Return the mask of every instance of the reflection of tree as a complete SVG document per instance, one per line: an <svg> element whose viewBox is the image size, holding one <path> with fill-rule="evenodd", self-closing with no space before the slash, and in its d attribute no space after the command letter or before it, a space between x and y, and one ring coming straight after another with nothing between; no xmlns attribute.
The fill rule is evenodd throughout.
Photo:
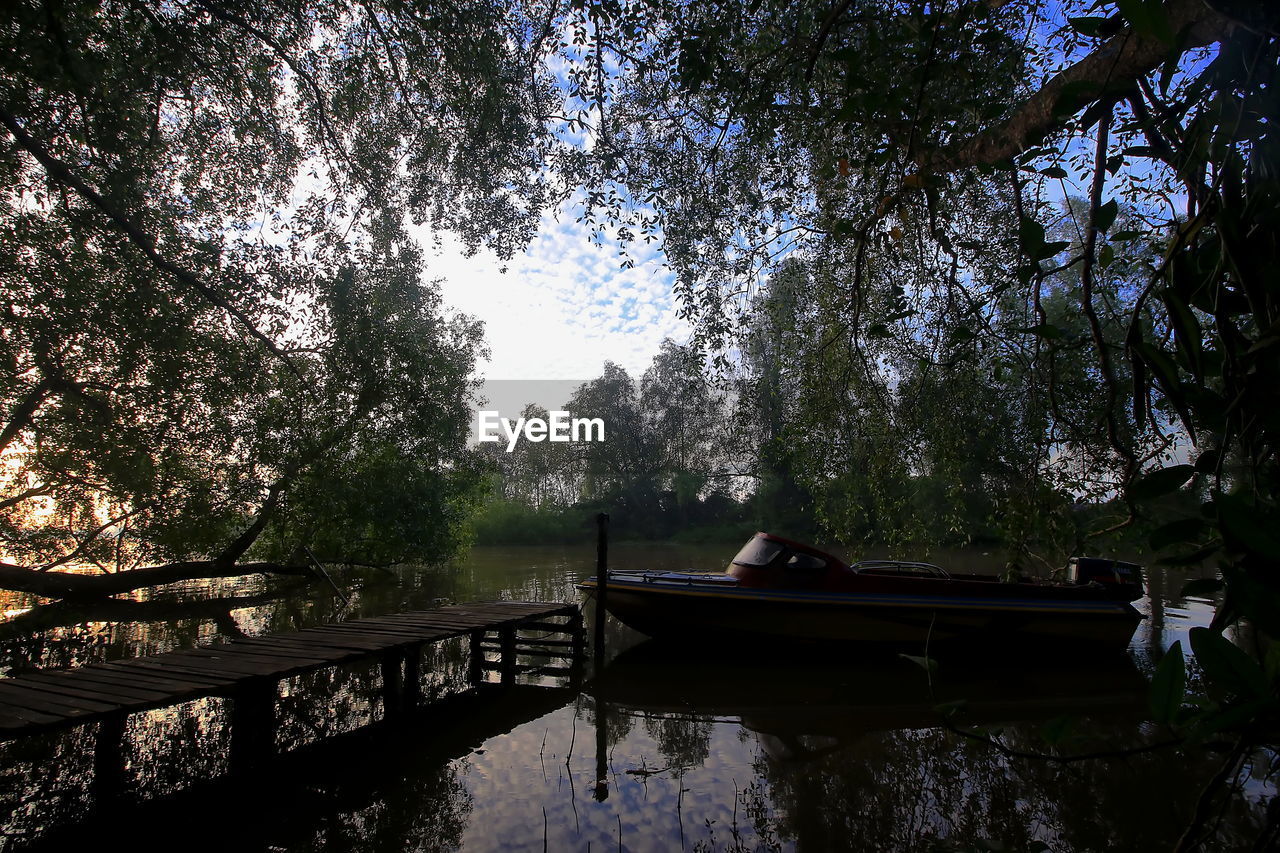
<svg viewBox="0 0 1280 853"><path fill-rule="evenodd" d="M306 839L295 839L292 845L313 849L346 849L432 851L458 848L472 810L472 802L454 764L445 764L404 784L389 786L376 798L356 810L340 810L341 803L325 804L330 807L313 813L318 819L306 828Z"/></svg>
<svg viewBox="0 0 1280 853"><path fill-rule="evenodd" d="M599 725L602 717L606 732L606 743L610 749L623 741L630 733L635 723L635 716L610 708L607 701L602 702L598 699L581 694L577 700L575 713L579 728L579 734L584 737L589 737L591 729ZM590 741L583 740L584 745Z"/></svg>
<svg viewBox="0 0 1280 853"><path fill-rule="evenodd" d="M654 739L668 767L689 768L701 766L710 755L711 720L691 716L680 716L660 714L644 716L644 726L649 735Z"/></svg>
<svg viewBox="0 0 1280 853"><path fill-rule="evenodd" d="M1049 840L1067 850L1171 849L1182 832L1201 783L1214 763L1201 755L1158 752L1132 756L1123 761L1088 761L1068 764L1006 758L985 744L964 740L939 729L909 729L864 735L837 752L798 764L784 762L762 750L753 766L771 790L779 834L803 849L840 849L872 842L881 850L920 850L940 841L963 844L995 840L1009 849L1026 849L1034 839ZM1255 835L1262 810L1238 797L1233 800L1221 842L1226 850ZM1005 740L1044 752L1044 742L1033 725L1018 725L1004 729ZM1132 724L1087 724L1088 729L1116 740L1133 736Z"/></svg>
<svg viewBox="0 0 1280 853"><path fill-rule="evenodd" d="M128 833L130 844L140 849L168 849L178 836L188 850L264 849L315 850L444 850L460 846L474 807L465 781L470 771L465 756L477 745L564 707L573 694L566 690L518 686L507 689L482 690L440 700L402 726L374 726L295 749L251 776L211 780L227 744L209 729L213 713L191 713L181 720L136 716L128 750L132 764L161 769L144 780L143 797L128 797L84 822L91 804L85 795L92 764L92 729L77 729L37 746L39 738L3 746L0 781L5 811L0 817L0 832L30 840L39 836L44 849L62 851L100 843L104 834ZM590 750L590 731L579 721L579 750ZM347 693L357 694L362 684L358 673L350 673ZM188 777L176 794L167 791L184 771ZM313 712L327 700L312 696ZM227 817L211 824L210 814Z"/></svg>
<svg viewBox="0 0 1280 853"><path fill-rule="evenodd" d="M0 624L0 638L9 638L57 628L73 627L85 622L162 621L171 622L179 620L198 618L209 619L219 623L231 617L231 611L268 604L286 595L289 590L281 589L252 595L190 600L159 599L144 601L121 599L107 599L84 602L60 601L34 606Z"/></svg>
<svg viewBox="0 0 1280 853"><path fill-rule="evenodd" d="M92 733L82 727L71 731L38 735L0 744L0 835L8 842L32 837L47 827L61 821L75 820L86 812L89 800L85 779L92 766Z"/></svg>

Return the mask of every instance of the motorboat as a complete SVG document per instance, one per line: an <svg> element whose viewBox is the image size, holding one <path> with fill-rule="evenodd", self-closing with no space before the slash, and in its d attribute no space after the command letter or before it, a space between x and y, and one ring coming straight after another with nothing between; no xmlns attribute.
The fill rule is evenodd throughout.
<svg viewBox="0 0 1280 853"><path fill-rule="evenodd" d="M925 561L865 560L850 564L809 545L764 532L755 534L722 572L608 570L602 598L608 612L629 627L658 639L718 637L751 638L757 641L789 641L878 643L925 648L969 642L1002 644L1008 648L1060 646L1076 649L1125 649L1144 616L1131 603L1143 595L1140 565L1105 558L1075 557L1049 578L1014 577L949 571ZM601 597L599 578L591 577L577 586L588 595Z"/></svg>

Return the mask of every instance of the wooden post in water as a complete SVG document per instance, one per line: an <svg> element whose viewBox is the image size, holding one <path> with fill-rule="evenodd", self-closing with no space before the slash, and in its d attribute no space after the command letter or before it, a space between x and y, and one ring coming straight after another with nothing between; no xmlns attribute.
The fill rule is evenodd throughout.
<svg viewBox="0 0 1280 853"><path fill-rule="evenodd" d="M384 710L384 719L393 719L399 716L403 708L403 686L401 672L403 657L402 652L396 648L388 651L381 655L380 664L382 680L382 691Z"/></svg>
<svg viewBox="0 0 1280 853"><path fill-rule="evenodd" d="M575 689L580 687L585 667L585 627L582 609L579 607L570 618L567 626L571 636L571 684Z"/></svg>
<svg viewBox="0 0 1280 853"><path fill-rule="evenodd" d="M609 514L600 512L597 517L598 532L596 576L597 580L596 605L593 640L595 671L595 677L599 676L604 664L604 635L607 595L607 573L608 530Z"/></svg>
<svg viewBox="0 0 1280 853"><path fill-rule="evenodd" d="M470 653L469 658L468 681L471 686L479 685L484 679L485 675L484 667L485 657L482 647L486 632L482 627L469 632Z"/></svg>
<svg viewBox="0 0 1280 853"><path fill-rule="evenodd" d="M406 711L412 711L417 709L421 701L421 668L422 646L413 646L405 651L404 660L404 680L403 695L404 707Z"/></svg>
<svg viewBox="0 0 1280 853"><path fill-rule="evenodd" d="M608 566L607 561L609 515L601 512L597 517L598 531L597 558L597 591L593 641L594 653L594 678L599 680L604 668L604 641L607 593ZM593 797L600 803L608 798L607 740L608 718L607 703L597 683L595 711L596 780Z"/></svg>
<svg viewBox="0 0 1280 853"><path fill-rule="evenodd" d="M242 776L264 765L271 757L274 751L276 721L275 706L277 695L276 679L262 678L244 682L232 696L229 768L232 774Z"/></svg>
<svg viewBox="0 0 1280 853"><path fill-rule="evenodd" d="M509 625L504 625L499 629L500 645L500 682L504 685L514 684L516 668L516 627Z"/></svg>
<svg viewBox="0 0 1280 853"><path fill-rule="evenodd" d="M97 724L94 754L94 771L92 786L96 807L105 807L119 799L126 787L126 773L124 751L124 740L128 713L121 711L102 717Z"/></svg>
<svg viewBox="0 0 1280 853"><path fill-rule="evenodd" d="M598 802L604 802L609 796L607 751L608 741L608 706L598 682L595 693L595 745L596 779L592 797Z"/></svg>

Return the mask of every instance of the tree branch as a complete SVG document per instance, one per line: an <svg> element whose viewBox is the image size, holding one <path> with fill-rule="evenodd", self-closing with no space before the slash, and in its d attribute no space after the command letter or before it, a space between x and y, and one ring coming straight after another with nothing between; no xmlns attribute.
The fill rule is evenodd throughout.
<svg viewBox="0 0 1280 853"><path fill-rule="evenodd" d="M52 484L45 483L41 485L29 488L23 491L0 500L0 511L5 510L17 504L29 499L46 495L52 492L54 488Z"/></svg>
<svg viewBox="0 0 1280 853"><path fill-rule="evenodd" d="M21 147L39 162L49 177L59 184L73 190L107 216L142 252L152 264L198 292L210 303L230 314L254 337L258 339L302 381L304 377L293 363L268 336L259 330L245 314L195 274L170 261L158 252L155 239L143 231L122 212L115 207L28 133L4 105L0 105L0 123L6 127Z"/></svg>
<svg viewBox="0 0 1280 853"><path fill-rule="evenodd" d="M65 555L34 569L34 571L45 572L57 567L71 562L84 552L102 533L111 527L122 522L135 515L151 508L153 504L148 503L131 510L100 525L92 531L88 532L76 547Z"/></svg>
<svg viewBox="0 0 1280 853"><path fill-rule="evenodd" d="M0 588L31 593L38 596L59 599L105 597L145 587L187 580L228 577L258 573L270 573L306 575L311 572L310 566L298 566L269 562L256 562L227 565L211 560L177 562L103 575L80 575L62 571L38 572L26 567L0 562Z"/></svg>
<svg viewBox="0 0 1280 853"><path fill-rule="evenodd" d="M1059 73L1016 109L1004 123L939 152L918 154L916 161L921 168L941 173L978 165L991 165L1008 160L1061 126L1081 108L1103 94L1133 88L1137 80L1161 65L1169 57L1170 47L1158 38L1137 34L1130 28L1112 37L1083 59ZM1173 32L1184 36L1178 44L1185 50L1217 42L1229 37L1237 24L1210 7L1202 0L1172 0L1163 7ZM1074 94L1076 83L1085 89L1092 83L1092 91Z"/></svg>
<svg viewBox="0 0 1280 853"><path fill-rule="evenodd" d="M231 566L251 547L274 513L282 491L293 478L293 472L290 472L269 487L267 497L260 508L258 514L253 523L220 553L213 562L222 566Z"/></svg>
<svg viewBox="0 0 1280 853"><path fill-rule="evenodd" d="M15 407L3 429L0 433L0 453L4 450L15 437L29 424L32 417L50 389L50 381L46 378L37 383L31 390Z"/></svg>

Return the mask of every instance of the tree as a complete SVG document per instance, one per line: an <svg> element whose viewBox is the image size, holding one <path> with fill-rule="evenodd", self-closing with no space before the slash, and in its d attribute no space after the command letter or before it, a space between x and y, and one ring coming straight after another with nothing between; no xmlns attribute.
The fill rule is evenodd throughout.
<svg viewBox="0 0 1280 853"><path fill-rule="evenodd" d="M884 366L875 338L889 335L903 354L930 344L929 327L1015 355L1031 354L1027 363L1041 379L1061 348L1061 328L1047 321L1045 287L1064 268L1076 275L1069 293L1083 322L1101 396L1101 428L1093 439L1107 488L1126 493L1153 465L1146 448L1163 443L1161 406L1171 413L1188 439L1214 446L1202 467L1211 474L1224 453L1266 467L1273 456L1263 408L1246 410L1259 392L1275 301L1256 258L1269 258L1274 186L1273 84L1276 62L1276 10L1267 4L1240 2L1213 7L1193 0L1094 6L1070 4L1060 12L1041 3L996 1L952 4L841 2L824 9L782 4L728 2L666 7L646 16L629 7L596 10L600 48L623 68L600 93L598 179L612 189L588 197L588 213L640 227L624 237L661 232L685 303L705 342L722 344L748 311L755 280L785 259L810 264L825 350L847 350L855 364ZM1045 226L1061 207L1063 182L1075 177L1088 186L1074 241L1052 241ZM1018 336L991 323L1014 308L1029 317ZM1106 295L1106 270L1128 268L1122 288ZM1134 210L1127 228L1116 218L1122 201ZM899 370L884 370L882 388L900 381ZM1057 408L1051 415L1063 423L1077 414ZM1251 502L1250 518L1273 504Z"/></svg>
<svg viewBox="0 0 1280 853"><path fill-rule="evenodd" d="M246 7L209 0L156 4L139 0L32 0L15 5L0 32L0 156L3 331L0 335L0 525L3 583L53 594L107 588L51 570L79 563L110 570L163 563L168 571L109 581L113 590L173 576L278 567L299 543L315 545L326 559L366 562L440 558L454 549L479 476L463 451L469 378L480 337L477 324L442 317L436 287L422 281L422 261L405 228L425 221L508 254L524 242L554 194L541 166L558 143L544 122L552 103L548 74L535 63L541 31L518 9L495 3L446 5L284 1Z"/></svg>
<svg viewBox="0 0 1280 853"><path fill-rule="evenodd" d="M654 435L647 427L640 406L637 386L625 369L606 360L601 376L583 384L574 393L566 407L577 417L601 419L605 426L605 441L581 444L582 476L582 497L585 501L609 505L620 526L644 535L652 535L658 522L658 497L663 461Z"/></svg>
<svg viewBox="0 0 1280 853"><path fill-rule="evenodd" d="M642 377L639 392L639 405L645 426L655 444L659 457L661 489L673 499L670 521L678 528L696 521L702 494L713 484L712 478L720 473L722 455L716 446L722 435L722 420L718 398L704 375L702 362L696 351L667 339Z"/></svg>
<svg viewBox="0 0 1280 853"><path fill-rule="evenodd" d="M824 336L816 347L868 375L887 366L875 339L886 333L904 354L935 339L921 329L938 328L1021 362L1045 401L1049 434L1102 461L1093 489L1122 501L1125 515L1109 528L1131 524L1154 499L1193 483L1207 498L1196 514L1172 519L1152 535L1154 546L1186 545L1174 560L1215 559L1226 584L1214 631L1246 615L1272 637L1280 633L1280 546L1268 523L1280 509L1275 388L1280 377L1280 291L1273 271L1280 258L1280 146L1275 135L1280 7L1252 0L1046 4L1035 0L934 3L843 0L821 5L726 1L664 7L637 23L635 10L603 3L601 51L619 64L599 125L597 178L612 189L589 196L590 214L638 225L638 235L662 234L687 311L708 343L721 344L734 333L759 276L797 258L824 272L811 278ZM1230 779L1248 745L1280 711L1276 682L1254 662L1223 652L1215 634L1199 634L1197 655L1210 678L1236 698L1205 705L1202 731L1230 727L1241 740L1219 778ZM1089 371L1090 402L1050 395L1056 362L1074 358ZM1074 240L1054 240L1048 227L1077 179L1085 191ZM1195 447L1186 460L1157 452L1172 432ZM1160 677L1175 710L1183 698L1172 670ZM1235 664L1250 672L1249 690L1231 692ZM1060 307L1078 322L1082 339L1048 313ZM966 344L959 356L971 368L984 358ZM904 374L885 368L879 384L889 390ZM1110 288L1106 272L1118 263L1128 273ZM1000 314L1029 317L1019 328L1000 325ZM1120 228L1121 202L1133 208L1132 227ZM1037 478L1055 488L1052 467L1039 466ZM1182 847L1198 844L1202 826L1191 827Z"/></svg>

